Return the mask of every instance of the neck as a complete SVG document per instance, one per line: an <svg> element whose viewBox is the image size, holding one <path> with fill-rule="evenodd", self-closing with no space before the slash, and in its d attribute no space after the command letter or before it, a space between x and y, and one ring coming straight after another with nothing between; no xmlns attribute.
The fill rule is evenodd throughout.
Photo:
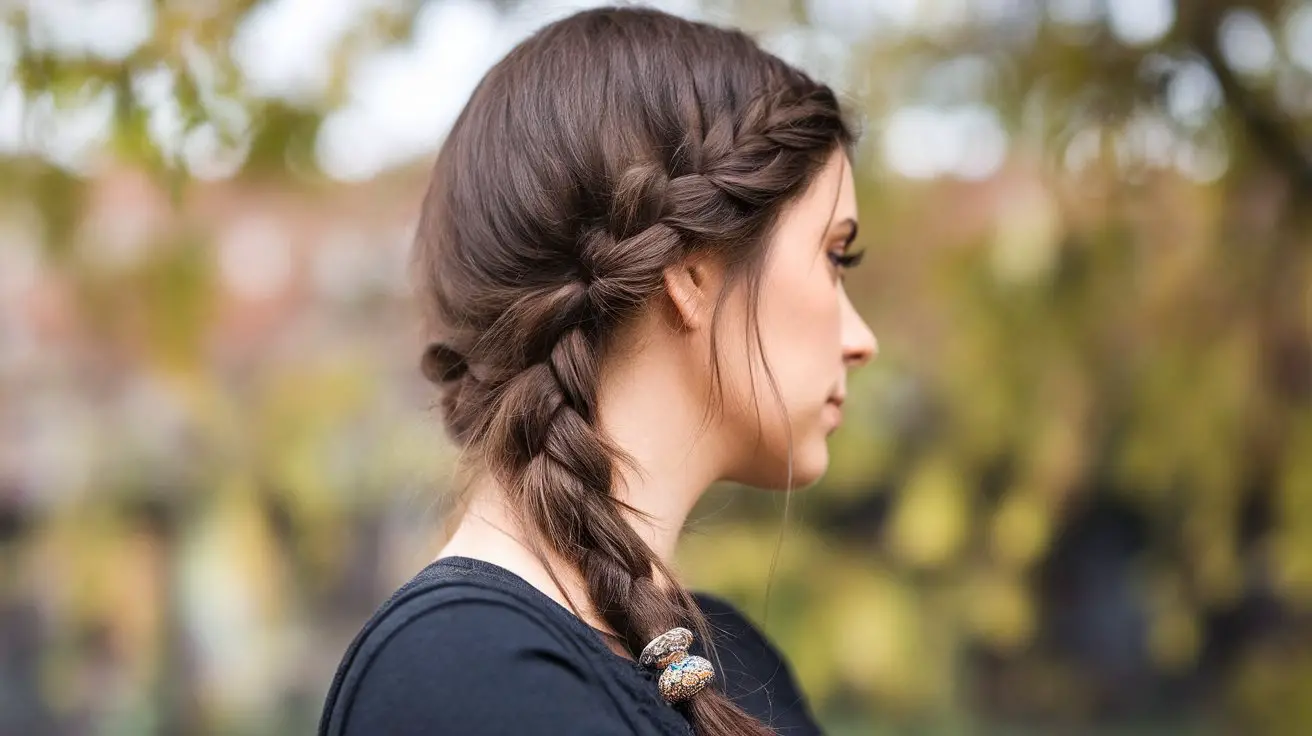
<svg viewBox="0 0 1312 736"><path fill-rule="evenodd" d="M687 398L698 395L685 384L686 378L699 372L668 357L679 353L650 345L643 349L626 351L632 358L607 367L599 396L599 427L627 458L616 463L617 482L611 492L638 513L625 512L626 520L667 568L671 566L680 533L691 510L707 487L719 478L724 452L715 441L714 425L703 426L705 403ZM523 528L504 491L487 474L476 478L467 491L468 504L455 530L438 556L462 555L483 559L511 570L587 619L595 618L579 611L577 603L588 599L578 572L549 555L550 572L532 552L529 542L531 530Z"/></svg>
<svg viewBox="0 0 1312 736"><path fill-rule="evenodd" d="M617 464L618 482L613 494L643 515L629 515L629 522L663 563L671 563L683 524L705 490L721 476L723 451L715 441L714 425L703 426L706 403L687 399L698 394L682 384L693 371L670 360L630 360L607 372L600 397L601 427L606 434L631 462ZM661 349L644 349L637 354L658 356L671 354Z"/></svg>

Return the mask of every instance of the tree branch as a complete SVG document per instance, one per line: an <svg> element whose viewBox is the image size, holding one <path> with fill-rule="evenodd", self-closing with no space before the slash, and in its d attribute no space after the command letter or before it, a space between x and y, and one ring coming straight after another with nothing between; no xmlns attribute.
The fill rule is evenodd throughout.
<svg viewBox="0 0 1312 736"><path fill-rule="evenodd" d="M1225 61L1220 49L1219 36L1224 3L1196 3L1194 13L1190 14L1187 36L1191 44L1212 69L1229 107L1242 124L1247 137L1259 153L1286 175L1291 186L1291 193L1297 200L1312 199L1312 160L1294 132L1238 78Z"/></svg>

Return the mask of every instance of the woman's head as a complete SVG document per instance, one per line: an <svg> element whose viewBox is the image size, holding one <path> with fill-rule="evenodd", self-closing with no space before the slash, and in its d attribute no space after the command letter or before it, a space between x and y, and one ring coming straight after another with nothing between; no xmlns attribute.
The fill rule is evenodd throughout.
<svg viewBox="0 0 1312 736"><path fill-rule="evenodd" d="M686 358L701 357L676 384L652 389L697 392L711 409L705 428L725 450L724 476L760 485L786 486L791 478L806 483L824 471L824 437L834 423L832 400L842 396L844 366L868 357L874 342L842 293L837 266L856 224L847 154L851 136L832 91L760 49L745 35L646 10L601 9L581 13L546 27L518 46L486 75L457 121L436 162L415 245L420 294L436 335L424 358L425 374L441 387L444 415L451 432L501 483L543 547L580 568L592 603L634 652L665 628L701 620L687 592L658 588L652 575L667 572L626 522L611 490L620 456L601 428L600 399L605 368L634 344L653 344ZM696 697L698 727L705 733L751 733L751 723L716 693Z"/></svg>

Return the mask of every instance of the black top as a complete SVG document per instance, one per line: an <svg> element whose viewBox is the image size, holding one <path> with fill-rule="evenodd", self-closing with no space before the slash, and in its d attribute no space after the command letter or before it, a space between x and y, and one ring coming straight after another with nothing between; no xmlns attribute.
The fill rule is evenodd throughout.
<svg viewBox="0 0 1312 736"><path fill-rule="evenodd" d="M599 633L546 595L504 568L472 558L452 557L433 562L402 587L369 620L344 655L326 699L319 729L320 736L434 735L489 736L494 734L603 736L626 734L687 736L693 732L681 708L664 703L657 690L657 673L611 651ZM712 626L718 659L716 683L742 708L786 736L821 734L779 652L731 604L701 593L695 597Z"/></svg>

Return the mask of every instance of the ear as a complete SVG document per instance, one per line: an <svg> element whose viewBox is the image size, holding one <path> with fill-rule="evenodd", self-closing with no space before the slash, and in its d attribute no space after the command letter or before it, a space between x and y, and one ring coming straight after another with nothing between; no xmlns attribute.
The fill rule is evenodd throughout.
<svg viewBox="0 0 1312 736"><path fill-rule="evenodd" d="M707 256L691 256L665 269L663 276L666 293L673 307L673 313L683 329L696 330L708 326L723 279L722 270Z"/></svg>

